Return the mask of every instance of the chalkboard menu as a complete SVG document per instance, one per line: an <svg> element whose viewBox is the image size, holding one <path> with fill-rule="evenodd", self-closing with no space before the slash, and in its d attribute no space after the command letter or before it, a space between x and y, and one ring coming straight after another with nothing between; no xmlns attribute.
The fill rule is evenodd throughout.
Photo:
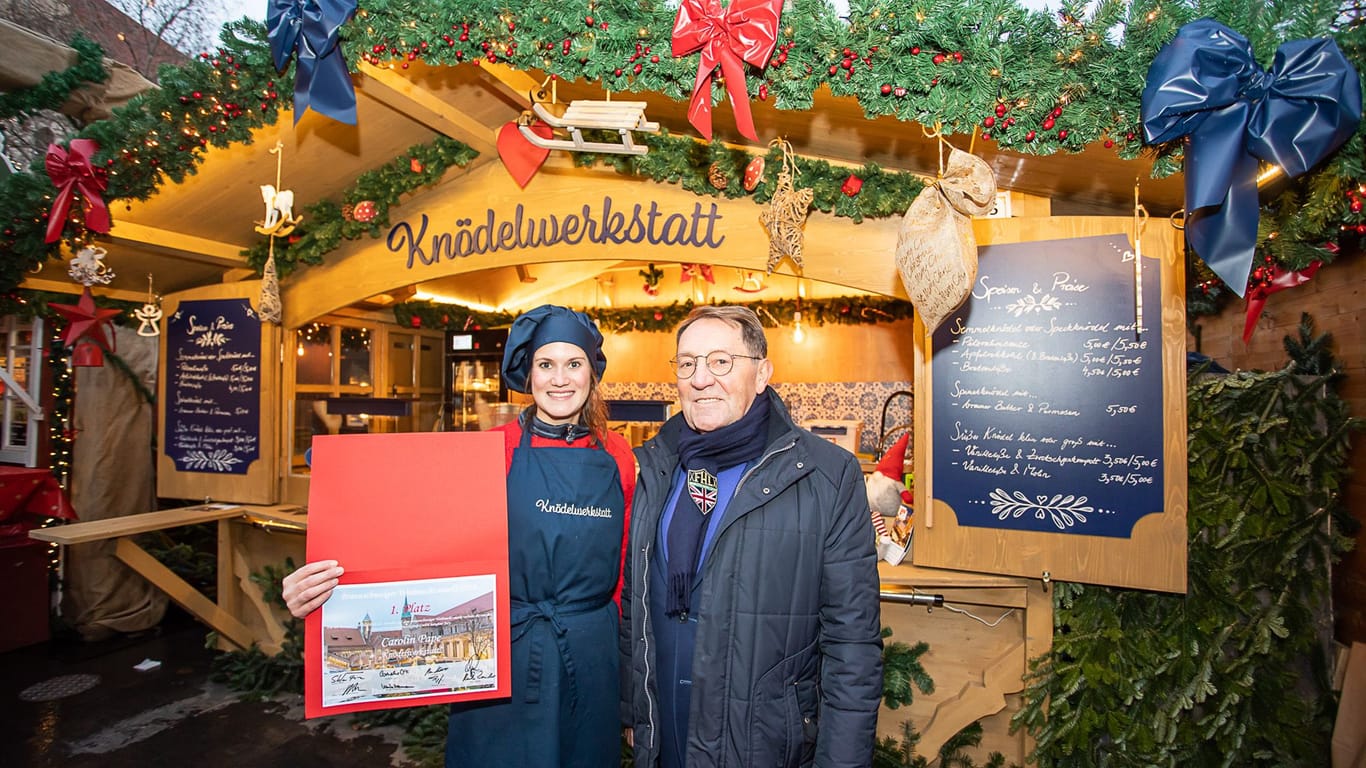
<svg viewBox="0 0 1366 768"><path fill-rule="evenodd" d="M166 323L167 376L164 450L180 471L246 475L249 466L260 454L261 323L248 299L219 299L182 302Z"/></svg>
<svg viewBox="0 0 1366 768"><path fill-rule="evenodd" d="M1142 258L1143 326L1137 325L1134 256L1128 239L1121 235L986 246L979 251L979 273L968 301L933 333L933 495L952 508L960 526L1128 538L1140 517L1164 510L1162 341L1159 262Z"/></svg>

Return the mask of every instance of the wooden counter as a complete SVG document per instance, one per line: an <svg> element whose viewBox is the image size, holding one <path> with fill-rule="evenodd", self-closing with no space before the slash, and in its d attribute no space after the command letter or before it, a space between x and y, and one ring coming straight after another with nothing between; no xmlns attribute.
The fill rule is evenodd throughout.
<svg viewBox="0 0 1366 768"><path fill-rule="evenodd" d="M1003 754L1007 762L1022 765L1033 744L1023 731L1011 735L1009 719L1018 711L1028 661L1052 648L1052 598L1040 580L901 565L878 563L882 589L882 623L893 631L885 643L928 643L929 649L919 660L936 685L932 694L915 691L912 705L893 710L884 706L879 715L878 736L901 738L901 723L910 720L922 737L916 753L933 759L945 742L964 727L980 720L984 729L981 745L970 753L980 762L993 750ZM902 602L908 595L943 596L943 607L929 607Z"/></svg>
<svg viewBox="0 0 1366 768"><path fill-rule="evenodd" d="M277 532L300 533L306 529L305 515L298 507L225 504L205 504L31 530L32 539L64 545L116 539L115 556L169 596L172 600L213 629L225 642L242 649L258 644L266 653L278 652L284 633L278 610L266 604L261 588L251 580L251 573L264 565L279 565L288 557L297 557L296 563L302 563L303 539L301 535L280 536ZM139 534L216 521L218 525L218 555L217 602L211 600L140 547L133 538Z"/></svg>

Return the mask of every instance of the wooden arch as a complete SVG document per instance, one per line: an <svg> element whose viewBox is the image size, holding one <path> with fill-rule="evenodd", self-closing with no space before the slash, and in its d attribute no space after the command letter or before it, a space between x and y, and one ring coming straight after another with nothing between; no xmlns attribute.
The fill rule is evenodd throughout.
<svg viewBox="0 0 1366 768"><path fill-rule="evenodd" d="M414 284L493 268L546 263L615 259L668 263L700 263L744 269L766 269L770 239L757 218L764 208L747 198L702 197L676 186L622 176L610 170L575 168L567 159L555 158L522 190L500 164L486 164L468 173L453 174L441 186L390 210L391 229L385 237L351 242L334 252L326 264L304 270L281 284L285 328L293 328L366 298ZM805 259L804 277L857 290L906 297L892 261L900 219L866 220L860 223L813 211L805 227ZM559 238L552 245L539 242L541 231ZM533 244L518 243L517 232L525 240L530 227ZM784 262L780 270L791 271L791 262Z"/></svg>

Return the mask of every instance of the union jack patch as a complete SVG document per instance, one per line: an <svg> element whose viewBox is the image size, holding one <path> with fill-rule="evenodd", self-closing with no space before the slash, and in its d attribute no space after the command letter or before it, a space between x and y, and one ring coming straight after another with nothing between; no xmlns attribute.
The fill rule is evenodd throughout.
<svg viewBox="0 0 1366 768"><path fill-rule="evenodd" d="M705 469L688 470L687 479L687 489L690 497L704 516L710 513L717 503L717 478Z"/></svg>

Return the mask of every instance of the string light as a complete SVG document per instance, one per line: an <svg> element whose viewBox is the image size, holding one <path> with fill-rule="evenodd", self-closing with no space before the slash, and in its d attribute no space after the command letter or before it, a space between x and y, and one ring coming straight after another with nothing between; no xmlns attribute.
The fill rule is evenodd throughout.
<svg viewBox="0 0 1366 768"><path fill-rule="evenodd" d="M797 344L803 344L806 338L806 333L802 321L802 311L794 311L793 322L792 341Z"/></svg>

